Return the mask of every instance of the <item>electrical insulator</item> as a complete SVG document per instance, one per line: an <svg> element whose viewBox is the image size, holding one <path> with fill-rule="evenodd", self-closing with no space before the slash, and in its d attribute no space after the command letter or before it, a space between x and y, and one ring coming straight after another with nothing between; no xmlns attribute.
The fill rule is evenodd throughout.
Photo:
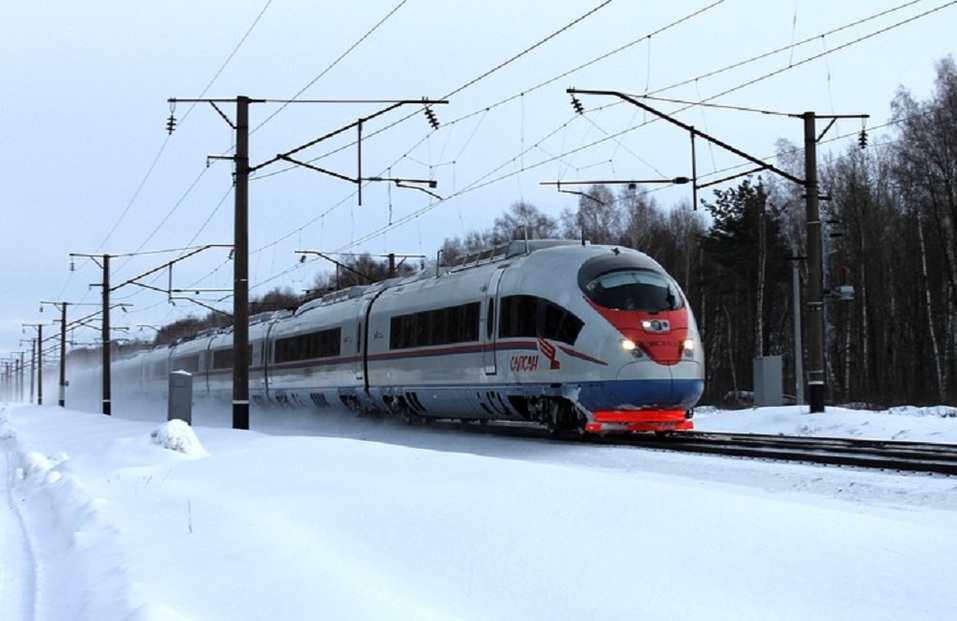
<svg viewBox="0 0 957 621"><path fill-rule="evenodd" d="M583 104L576 97L572 96L572 102L573 107L577 114L582 115L584 112Z"/></svg>
<svg viewBox="0 0 957 621"><path fill-rule="evenodd" d="M427 107L424 110L424 111L428 121L434 130L437 130L439 127L439 123L436 116L434 112L431 108Z"/></svg>
<svg viewBox="0 0 957 621"><path fill-rule="evenodd" d="M859 145L861 149L864 149L867 145L867 136L866 131L862 129L859 135Z"/></svg>
<svg viewBox="0 0 957 621"><path fill-rule="evenodd" d="M176 120L172 112L166 122L166 127L168 134L172 134L175 129L176 124Z"/></svg>

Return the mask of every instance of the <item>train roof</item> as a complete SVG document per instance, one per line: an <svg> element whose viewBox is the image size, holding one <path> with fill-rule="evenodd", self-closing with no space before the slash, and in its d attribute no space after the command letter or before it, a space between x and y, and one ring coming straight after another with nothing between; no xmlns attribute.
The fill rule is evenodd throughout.
<svg viewBox="0 0 957 621"><path fill-rule="evenodd" d="M559 239L537 239L535 240L516 240L479 251L469 253L456 259L450 267L448 271L456 271L532 253L537 250L562 246L588 245L591 243L579 240Z"/></svg>

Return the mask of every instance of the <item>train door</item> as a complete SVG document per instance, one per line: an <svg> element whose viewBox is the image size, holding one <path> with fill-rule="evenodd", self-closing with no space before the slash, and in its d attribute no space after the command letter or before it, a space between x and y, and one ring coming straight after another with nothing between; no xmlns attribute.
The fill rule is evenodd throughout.
<svg viewBox="0 0 957 621"><path fill-rule="evenodd" d="M200 370L202 374L201 385L202 392L204 396L210 395L210 374L214 365L212 346L217 340L217 336L208 339L206 347L201 356L201 361ZM195 393L197 387L195 379L194 380L193 388Z"/></svg>
<svg viewBox="0 0 957 621"><path fill-rule="evenodd" d="M500 283L505 270L505 266L497 268L491 275L486 288L486 302L484 312L484 318L482 322L484 333L481 337L484 343L483 350L483 359L486 375L493 375L497 373L496 355L498 300L498 292Z"/></svg>
<svg viewBox="0 0 957 621"><path fill-rule="evenodd" d="M273 329L278 326L278 321L271 321L266 328L261 343L261 357L262 373L258 380L263 393L263 397L266 401L270 401L270 388L272 368L274 347L274 338L272 334Z"/></svg>
<svg viewBox="0 0 957 621"><path fill-rule="evenodd" d="M366 364L364 350L365 345L364 342L366 335L365 330L368 320L368 312L372 302L372 298L363 298L359 305L358 315L356 323L354 338L355 347L354 352L350 352L350 355L354 355L354 363L355 379L364 383L366 370Z"/></svg>

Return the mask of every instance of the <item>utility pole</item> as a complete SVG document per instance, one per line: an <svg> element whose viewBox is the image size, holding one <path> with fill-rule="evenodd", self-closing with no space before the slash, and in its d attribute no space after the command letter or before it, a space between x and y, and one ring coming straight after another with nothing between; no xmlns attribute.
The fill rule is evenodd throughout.
<svg viewBox="0 0 957 621"><path fill-rule="evenodd" d="M111 416L111 352L110 319L110 255L103 254L102 306L103 317L101 338L102 342L102 414Z"/></svg>
<svg viewBox="0 0 957 621"><path fill-rule="evenodd" d="M807 372L808 398L811 413L824 413L826 395L824 354L825 348L822 233L819 209L819 193L817 169L817 141L841 118L855 118L866 119L870 115L818 115L811 111L789 116L802 118L804 125L805 151L805 180L800 179L672 117L638 101L634 97L617 91L597 90L567 89L567 93L573 96L573 104L578 112L582 112L580 104L575 104L574 94L608 95L617 97L688 131L692 137L698 136L757 165L756 169L743 174L748 174L768 170L802 186L805 190L806 212L807 257L809 278L806 305L808 313L808 368ZM816 136L816 121L819 117L830 119L830 123L820 136ZM693 179L695 190L714 184L698 185L695 172ZM862 129L861 146L867 142ZM727 181L742 175L736 175L719 181Z"/></svg>
<svg viewBox="0 0 957 621"><path fill-rule="evenodd" d="M41 312L44 304L49 304L58 307L61 312L61 317L60 322L61 326L60 343L59 380L58 403L59 407L65 407L66 381L65 365L66 363L66 341L67 319L67 310L68 302L51 302L41 301Z"/></svg>
<svg viewBox="0 0 957 621"><path fill-rule="evenodd" d="M804 127L805 153L805 181L807 256L808 264L808 287L806 305L808 316L808 367L807 374L809 413L821 413L825 411L826 388L825 347L826 336L824 312L824 261L822 227L819 208L820 194L817 169L817 143L839 118L867 119L869 115L818 115L812 111L806 111L801 116ZM821 135L817 136L816 121L819 117L831 120ZM861 129L861 145L866 144L866 133Z"/></svg>
<svg viewBox="0 0 957 621"><path fill-rule="evenodd" d="M207 245L194 248L190 252L179 258L115 286L111 286L110 269L110 258L134 256L141 253L123 254L102 254L70 253L71 261L71 271L73 270L72 257L83 257L92 259L103 271L103 278L102 283L95 283L90 286L102 286L102 326L101 330L102 352L102 414L111 416L112 404L111 370L112 344L111 340L110 295L111 291L127 285L138 285L146 288L165 292L170 294L174 291L171 287L168 291L140 283L139 279L165 268L170 268L176 262L194 255L217 245ZM119 303L114 306L124 308L130 304ZM61 381L65 387L65 380L61 375ZM102 259L102 263L96 259ZM65 337L63 342L65 348Z"/></svg>
<svg viewBox="0 0 957 621"><path fill-rule="evenodd" d="M435 181L375 177L363 178L361 174L361 132L363 123L400 106L408 104L424 105L448 102L423 99L419 101L405 100L391 102L390 106L370 116L364 117L354 123L284 153L253 167L249 163L249 104L254 103L265 103L271 100L255 99L242 95L232 99L183 99L171 98L167 101L173 106L178 102L194 103L209 102L236 132L236 151L233 157L212 156L208 159L234 159L235 204L234 213L234 266L233 385L232 428L244 430L249 430L249 374L250 352L248 337L249 308L248 303L249 288L248 273L248 182L250 173L276 161L285 160L327 174L356 183L360 189L359 197L361 205L361 182L366 181L389 181L403 187L402 183L425 183L430 187L435 187ZM353 127L357 127L359 134L359 175L354 179L292 159L291 155ZM236 123L232 123L216 104L216 103L236 103ZM171 134L175 130L176 120L172 111L166 125ZM326 101L313 101L303 100L298 103L330 103ZM430 117L433 127L437 127L437 122Z"/></svg>
<svg viewBox="0 0 957 621"><path fill-rule="evenodd" d="M249 166L248 141L249 128L248 124L250 97L239 95L236 99L237 114L236 131L235 179L234 257L234 288L233 379L233 392L232 425L234 429L249 430L249 405L248 382L249 356L248 327L249 310L248 303L248 190Z"/></svg>
<svg viewBox="0 0 957 621"><path fill-rule="evenodd" d="M808 269L807 319L808 323L808 401L811 413L820 413L825 411L825 374L824 355L825 335L824 328L823 267L821 225L819 210L819 192L817 172L817 155L816 116L814 112L804 112L805 165L806 223Z"/></svg>
<svg viewBox="0 0 957 621"><path fill-rule="evenodd" d="M110 258L114 255L102 254L103 281L100 285L102 289L102 312L103 316L101 333L102 349L102 414L111 416L111 368L110 313ZM90 258L96 261L97 255L78 253L70 253L71 258L77 256Z"/></svg>
<svg viewBox="0 0 957 621"><path fill-rule="evenodd" d="M43 323L35 324L21 324L25 327L32 327L36 329L38 333L37 339L35 341L34 367L37 378L37 405L42 405L42 378L43 364L42 360L43 346ZM32 384L31 386L31 396L32 394Z"/></svg>
<svg viewBox="0 0 957 621"><path fill-rule="evenodd" d="M19 392L19 396L18 401L22 403L24 400L24 387L25 383L24 378L24 358L25 352L21 350L18 352L20 356L19 365L19 373L18 380Z"/></svg>
<svg viewBox="0 0 957 621"><path fill-rule="evenodd" d="M67 330L68 326L67 321L67 307L72 303L65 301L56 302L54 301L41 301L41 313L44 305L52 305L58 308L61 312L60 350L59 377L59 394L58 403L61 407L65 407L65 400L67 383L66 376L66 356ZM82 303L78 305L88 305Z"/></svg>
<svg viewBox="0 0 957 621"><path fill-rule="evenodd" d="M19 343L21 345L29 343L31 347L30 354L31 352L30 388L29 401L26 402L32 403L34 394L34 379L36 360L36 338L30 339L20 339ZM24 379L24 385L25 383L25 377Z"/></svg>

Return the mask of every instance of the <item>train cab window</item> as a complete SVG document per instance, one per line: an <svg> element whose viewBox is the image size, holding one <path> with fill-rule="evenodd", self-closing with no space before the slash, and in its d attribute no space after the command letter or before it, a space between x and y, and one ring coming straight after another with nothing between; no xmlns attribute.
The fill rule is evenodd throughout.
<svg viewBox="0 0 957 621"><path fill-rule="evenodd" d="M593 302L605 308L655 313L680 309L683 305L683 299L676 284L667 275L647 269L624 269L601 274L589 280L583 287L584 292Z"/></svg>
<svg viewBox="0 0 957 621"><path fill-rule="evenodd" d="M574 344L583 326L582 320L566 309L548 300L533 296L518 295L502 297L500 305L499 338L534 337L542 337L570 344Z"/></svg>

